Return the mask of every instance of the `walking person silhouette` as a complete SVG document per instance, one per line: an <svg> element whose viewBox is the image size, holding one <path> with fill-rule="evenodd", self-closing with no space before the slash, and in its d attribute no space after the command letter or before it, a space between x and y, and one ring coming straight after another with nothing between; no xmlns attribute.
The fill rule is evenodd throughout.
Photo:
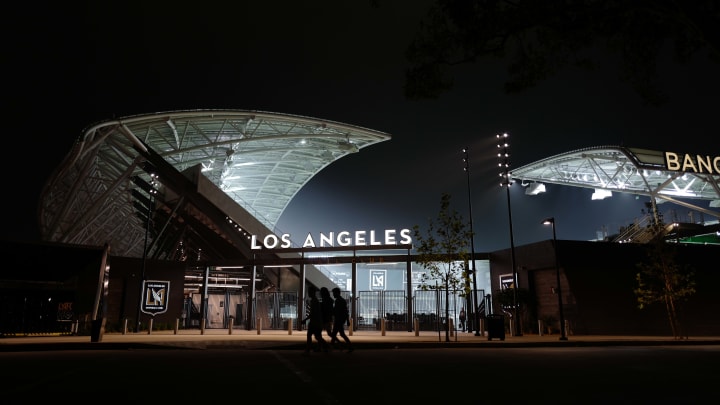
<svg viewBox="0 0 720 405"><path fill-rule="evenodd" d="M333 337L332 333L333 327L333 315L334 301L327 287L320 287L320 296L322 312L323 320L323 329L331 340L330 343L331 344L335 343Z"/></svg>
<svg viewBox="0 0 720 405"><path fill-rule="evenodd" d="M340 342L337 336L339 334L346 344L347 352L350 353L354 350L350 340L344 331L345 324L350 325L349 311L346 299L342 297L340 288L336 287L332 289L332 294L334 298L333 319L333 325L331 342Z"/></svg>
<svg viewBox="0 0 720 405"><path fill-rule="evenodd" d="M318 351L322 350L328 353L328 343L322 336L323 328L324 324L323 321L321 304L317 297L317 288L311 285L308 288L309 303L306 317L303 320L303 322L309 321L307 327L307 333L305 354L309 354L313 348L313 337L315 338L318 347L313 351Z"/></svg>

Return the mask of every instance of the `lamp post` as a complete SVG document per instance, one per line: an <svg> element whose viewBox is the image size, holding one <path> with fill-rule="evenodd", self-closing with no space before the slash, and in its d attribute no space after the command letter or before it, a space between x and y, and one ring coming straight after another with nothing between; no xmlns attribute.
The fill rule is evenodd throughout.
<svg viewBox="0 0 720 405"><path fill-rule="evenodd" d="M542 224L548 225L548 224L552 225L553 238L553 242L555 253L555 257L556 279L557 285L556 292L558 296L558 302L560 322L561 336L558 340L567 340L565 328L565 322L563 306L562 299L562 295L560 273L558 261L558 252L554 217L551 217L544 220Z"/></svg>
<svg viewBox="0 0 720 405"><path fill-rule="evenodd" d="M475 336L481 336L481 333L479 329L479 306L477 292L477 276L475 259L474 242L473 220L472 213L472 205L470 181L470 167L468 155L468 147L463 148L464 158L464 169L466 173L468 196L470 228L470 239L471 255L473 279L473 304L474 308L472 308L474 314L473 325L475 328Z"/></svg>
<svg viewBox="0 0 720 405"><path fill-rule="evenodd" d="M511 254L511 263L513 278L513 312L514 336L522 336L522 331L518 314L518 297L517 293L518 287L518 278L515 260L515 253L511 207L510 198L510 187L512 184L512 176L510 172L509 154L508 133L495 135L499 141L498 146L499 151L498 153L500 172L502 179L500 186L506 189L508 211Z"/></svg>
<svg viewBox="0 0 720 405"><path fill-rule="evenodd" d="M149 189L146 190L150 196L147 206L147 214L145 226L145 231L143 249L142 263L139 294L139 299L136 318L136 327L135 329L136 333L140 333L141 323L140 319L141 313L141 309L143 305L144 295L144 284L146 276L146 269L148 237L152 213L153 211L154 198L157 193L158 177L157 173L150 173L150 178Z"/></svg>

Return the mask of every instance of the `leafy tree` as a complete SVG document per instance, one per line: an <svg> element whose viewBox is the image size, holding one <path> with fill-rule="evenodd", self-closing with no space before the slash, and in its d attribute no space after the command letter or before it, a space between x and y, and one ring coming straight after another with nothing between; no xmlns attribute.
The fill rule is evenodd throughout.
<svg viewBox="0 0 720 405"><path fill-rule="evenodd" d="M647 103L658 105L665 100L657 84L657 63L667 45L672 44L677 62L685 63L704 50L713 61L720 61L720 2L712 0L684 1L652 0L627 1L623 0L524 0L508 1L486 0L438 0L431 8L406 53L412 66L406 71L405 94L411 99L434 98L454 86L451 67L479 62L484 59L508 57L508 79L504 89L509 93L520 92L554 75L567 66L594 69L598 59L608 59L596 51L604 47L611 53L619 55L620 78L628 82Z"/></svg>
<svg viewBox="0 0 720 405"><path fill-rule="evenodd" d="M413 227L414 239L416 243L415 248L418 254L417 263L429 271L421 276L420 283L420 288L424 290L445 290L445 319L449 320L449 291L460 291L460 296L464 297L469 294L469 276L464 263L470 258L467 249L471 234L468 224L455 210L451 210L450 205L451 195L443 193L441 199L441 206L439 214L436 219L429 218L427 228L424 233L417 224ZM449 330L449 322L445 322L445 329L446 341L450 341ZM440 280L440 285L436 284Z"/></svg>
<svg viewBox="0 0 720 405"><path fill-rule="evenodd" d="M647 261L636 264L640 271L636 275L637 287L634 291L637 297L638 307L642 309L654 303L664 303L674 339L681 339L683 334L681 324L679 302L695 293L694 272L687 266L680 266L676 260L676 250L673 244L665 242L661 237L650 243L647 255Z"/></svg>

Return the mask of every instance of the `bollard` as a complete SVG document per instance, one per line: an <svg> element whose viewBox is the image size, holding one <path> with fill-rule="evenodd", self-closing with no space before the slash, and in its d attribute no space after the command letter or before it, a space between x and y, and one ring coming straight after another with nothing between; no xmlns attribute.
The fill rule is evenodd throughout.
<svg viewBox="0 0 720 405"><path fill-rule="evenodd" d="M149 322L148 323L148 327L147 334L150 335L152 333L154 318L150 318Z"/></svg>
<svg viewBox="0 0 720 405"><path fill-rule="evenodd" d="M179 323L180 319L178 318L176 318L175 326L174 330L174 334L177 335L178 333L179 327Z"/></svg>
<svg viewBox="0 0 720 405"><path fill-rule="evenodd" d="M352 336L353 334L354 324L354 320L353 318L349 318L349 328L348 332L349 336Z"/></svg>
<svg viewBox="0 0 720 405"><path fill-rule="evenodd" d="M485 320L484 318L480 318L479 325L479 331L480 335L484 336L488 336L487 335L485 332Z"/></svg>
<svg viewBox="0 0 720 405"><path fill-rule="evenodd" d="M538 320L538 326L539 336L543 336L543 322L542 320Z"/></svg>
<svg viewBox="0 0 720 405"><path fill-rule="evenodd" d="M385 322L385 318L381 318L380 320L381 332L381 336L386 336Z"/></svg>
<svg viewBox="0 0 720 405"><path fill-rule="evenodd" d="M257 335L259 335L261 334L262 324L262 319L258 317L256 320L257 331Z"/></svg>
<svg viewBox="0 0 720 405"><path fill-rule="evenodd" d="M510 319L509 322L510 336L514 336L514 331L515 331L513 319Z"/></svg>
<svg viewBox="0 0 720 405"><path fill-rule="evenodd" d="M201 322L200 327L201 335L204 335L205 331L205 318L201 318Z"/></svg>
<svg viewBox="0 0 720 405"><path fill-rule="evenodd" d="M288 320L288 335L292 335L293 325L293 320L294 319L290 318Z"/></svg>
<svg viewBox="0 0 720 405"><path fill-rule="evenodd" d="M569 336L569 321L567 320L565 320L564 325L565 331L565 335L566 337Z"/></svg>
<svg viewBox="0 0 720 405"><path fill-rule="evenodd" d="M234 319L235 318L231 317L229 318L228 333L229 335L233 335L232 334Z"/></svg>
<svg viewBox="0 0 720 405"><path fill-rule="evenodd" d="M450 337L453 337L454 335L454 319L452 318L450 318L449 326L450 334L449 332Z"/></svg>
<svg viewBox="0 0 720 405"><path fill-rule="evenodd" d="M100 319L96 319L91 321L91 342L101 342L103 337L106 322L106 318L102 318Z"/></svg>
<svg viewBox="0 0 720 405"><path fill-rule="evenodd" d="M416 318L414 320L414 326L415 336L419 336L419 320L420 319Z"/></svg>
<svg viewBox="0 0 720 405"><path fill-rule="evenodd" d="M124 322L122 334L125 335L127 332L128 319L126 318L125 317Z"/></svg>

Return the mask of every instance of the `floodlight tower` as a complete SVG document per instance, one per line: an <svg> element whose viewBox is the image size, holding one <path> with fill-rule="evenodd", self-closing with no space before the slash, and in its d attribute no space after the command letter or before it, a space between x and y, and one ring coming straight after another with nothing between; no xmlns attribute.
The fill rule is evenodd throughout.
<svg viewBox="0 0 720 405"><path fill-rule="evenodd" d="M506 189L508 211L511 254L511 263L513 278L513 312L514 336L522 336L522 331L518 314L518 298L517 294L518 284L518 278L515 260L515 253L510 194L510 187L513 183L512 179L512 175L510 171L508 134L505 133L496 135L498 142L498 155L501 181L500 186Z"/></svg>
<svg viewBox="0 0 720 405"><path fill-rule="evenodd" d="M135 333L139 333L141 328L141 323L140 319L141 313L141 308L143 307L145 296L145 291L146 267L148 248L148 237L154 205L155 199L158 192L159 181L159 177L155 171L151 169L150 176L150 182L143 188L147 193L150 199L146 201L147 205L147 215L146 219L144 240L141 272L139 301L137 309Z"/></svg>
<svg viewBox="0 0 720 405"><path fill-rule="evenodd" d="M474 241L471 192L470 181L470 165L468 155L468 147L463 148L464 158L464 169L466 173L468 196L470 230L470 239L471 255L473 279L473 288L474 292L473 297L473 301L474 308L472 308L474 315L473 324L475 328L475 336L481 336L481 333L479 329L479 306L477 292L477 273L475 260Z"/></svg>

